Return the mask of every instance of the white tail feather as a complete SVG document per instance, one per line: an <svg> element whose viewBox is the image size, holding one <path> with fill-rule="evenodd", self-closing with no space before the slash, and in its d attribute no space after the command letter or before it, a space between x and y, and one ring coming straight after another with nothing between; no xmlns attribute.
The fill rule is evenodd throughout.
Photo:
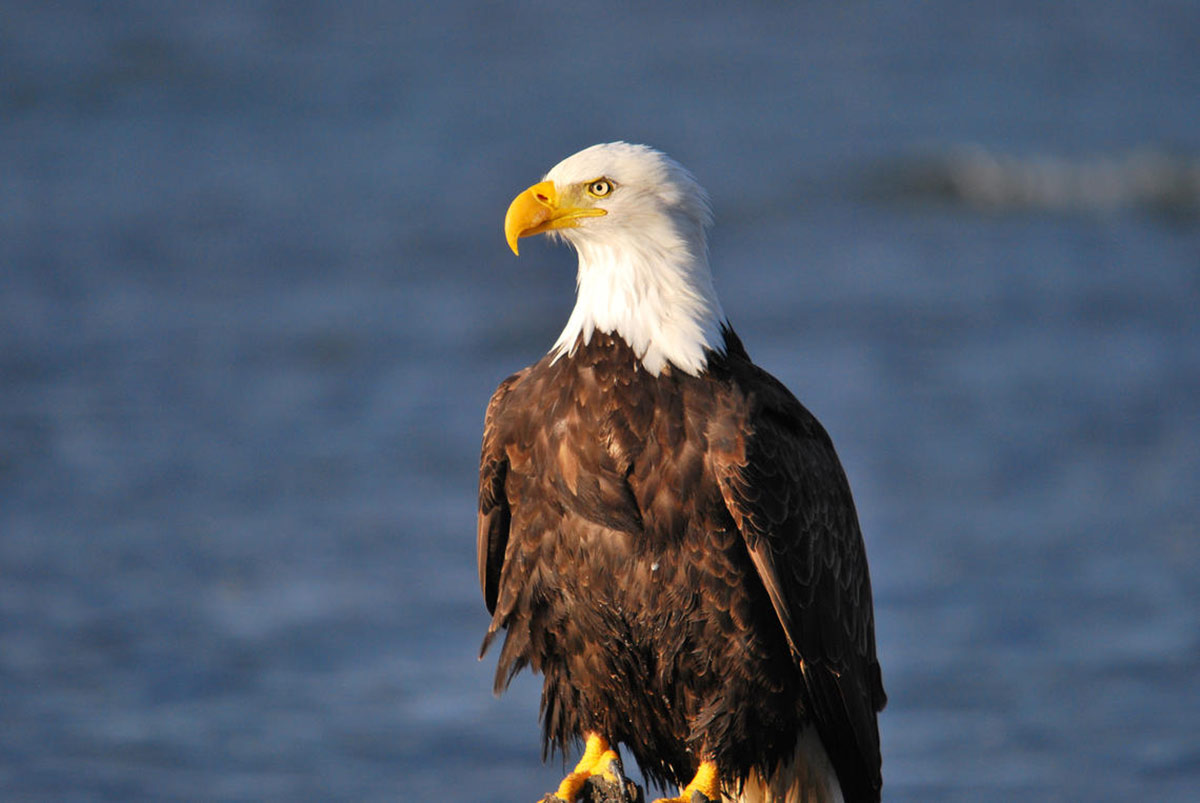
<svg viewBox="0 0 1200 803"><path fill-rule="evenodd" d="M756 772L751 774L740 794L734 797L725 797L724 803L845 803L835 771L814 728L809 725L800 735L793 758L784 764L768 779L764 779Z"/></svg>

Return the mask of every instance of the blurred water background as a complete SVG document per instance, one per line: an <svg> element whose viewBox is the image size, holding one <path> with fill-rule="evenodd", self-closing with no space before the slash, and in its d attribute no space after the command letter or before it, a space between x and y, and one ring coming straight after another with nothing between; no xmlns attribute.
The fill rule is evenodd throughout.
<svg viewBox="0 0 1200 803"><path fill-rule="evenodd" d="M855 489L875 578L879 649L891 702L881 718L886 800L1187 800L1200 788L1200 331L1200 8L1194 2L895 2L634 5L591 3L4 3L0 8L0 797L6 800L535 800L558 780L560 762L539 763L538 680L526 675L499 701L490 695L494 658L475 661L487 620L474 572L475 481L483 408L495 384L548 349L572 305L574 258L565 250L533 241L514 259L499 230L507 202L559 159L595 141L651 142L690 166L714 197L713 265L725 308L756 360L783 379L831 430Z"/></svg>

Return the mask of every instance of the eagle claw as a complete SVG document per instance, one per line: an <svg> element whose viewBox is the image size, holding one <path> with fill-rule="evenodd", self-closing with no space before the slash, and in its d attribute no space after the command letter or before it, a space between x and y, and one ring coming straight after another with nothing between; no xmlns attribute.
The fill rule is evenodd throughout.
<svg viewBox="0 0 1200 803"><path fill-rule="evenodd" d="M589 732L586 736L586 743L584 753L573 771L565 777L556 792L543 798L542 803L626 803L643 803L639 788L624 777L619 755L599 733Z"/></svg>
<svg viewBox="0 0 1200 803"><path fill-rule="evenodd" d="M621 779L623 783L612 780L600 775L596 775L587 779L573 803L645 803L645 798L641 789L634 782L627 779ZM564 803L563 799L554 794L548 794L538 803ZM709 803L705 800L696 803Z"/></svg>

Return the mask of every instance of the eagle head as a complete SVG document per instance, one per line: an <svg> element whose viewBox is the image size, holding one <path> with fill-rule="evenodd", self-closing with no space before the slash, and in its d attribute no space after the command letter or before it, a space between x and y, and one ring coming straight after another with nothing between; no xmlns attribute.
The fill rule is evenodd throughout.
<svg viewBox="0 0 1200 803"><path fill-rule="evenodd" d="M617 142L591 146L559 162L540 181L515 197L506 214L504 228L509 247L517 254L519 238L550 232L570 244L579 254L576 307L553 349L561 356L572 352L578 342L588 343L594 331L619 335L633 348L645 369L656 376L669 365L696 376L707 366L707 351L723 349L722 325L724 317L712 283L708 261L707 232L713 217L707 196L690 172L666 155L648 146Z"/></svg>
<svg viewBox="0 0 1200 803"><path fill-rule="evenodd" d="M648 146L618 142L595 145L562 160L547 173L543 181L522 192L512 203L505 218L505 235L512 250L517 254L519 238L554 231L576 247L590 241L611 242L622 237L645 237L649 228L672 229L681 236L699 237L704 243L704 232L713 220L708 198L691 173L671 158Z"/></svg>

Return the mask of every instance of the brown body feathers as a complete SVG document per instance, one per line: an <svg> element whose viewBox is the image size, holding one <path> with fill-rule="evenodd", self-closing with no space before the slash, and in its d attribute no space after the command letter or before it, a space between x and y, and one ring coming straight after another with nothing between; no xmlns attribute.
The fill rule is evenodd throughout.
<svg viewBox="0 0 1200 803"><path fill-rule="evenodd" d="M649 779L685 784L703 757L714 759L727 783L739 784L755 773L767 778L792 757L802 730L815 727L847 801L878 801L881 784L877 712L886 703L875 653L871 592L865 553L850 489L829 437L814 417L779 382L752 364L735 334L724 329L725 350L709 352L707 370L696 377L670 368L651 376L623 339L599 333L556 360L551 355L503 382L488 406L481 463L478 549L480 579L492 620L483 648L504 632L496 676L499 691L526 665L544 676L542 716L546 749L565 749L587 731L596 731L630 750Z"/></svg>

